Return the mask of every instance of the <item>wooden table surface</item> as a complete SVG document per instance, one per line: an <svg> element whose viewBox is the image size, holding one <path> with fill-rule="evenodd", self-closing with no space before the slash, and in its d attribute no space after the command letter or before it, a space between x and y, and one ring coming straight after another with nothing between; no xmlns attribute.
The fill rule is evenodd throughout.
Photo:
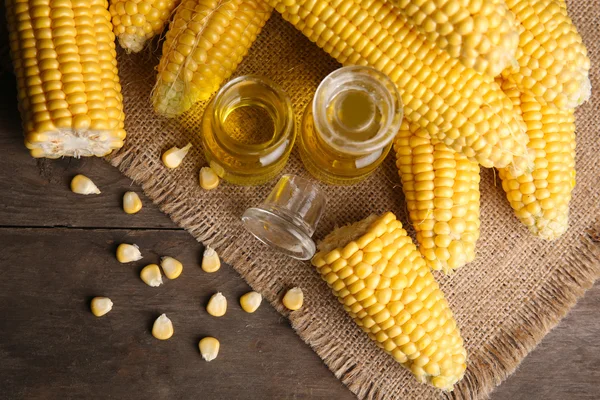
<svg viewBox="0 0 600 400"><path fill-rule="evenodd" d="M128 190L142 191L102 159L33 160L23 146L13 78L9 73L0 77L0 261L3 273L0 279L0 399L294 399L299 398L352 399L353 395L334 376L311 349L293 331L286 320L265 302L254 315L242 312L237 299L250 289L231 267L225 265L217 274L205 274L199 267L203 247L177 226L143 195L143 211L131 216L121 212L121 195ZM600 382L600 290L597 284L563 321L523 363L519 370L492 395L492 399L597 399ZM185 267L181 277L158 288L150 288L141 282L137 273L145 264L158 262L162 255L171 255L182 261ZM85 197L69 192L69 180L79 172L92 178L102 190L102 195ZM167 313L174 322L175 334L171 340L161 343L150 335L152 322L160 313ZM114 257L115 247L122 242L137 243L145 257L142 261L126 265L119 264ZM197 340L206 335L216 336L222 342L219 357L211 363L204 362L198 353ZM229 300L228 313L220 319L209 316L204 309L207 299L216 291L222 291ZM113 312L102 318L96 318L89 311L89 300L95 296L109 296L114 302Z"/></svg>

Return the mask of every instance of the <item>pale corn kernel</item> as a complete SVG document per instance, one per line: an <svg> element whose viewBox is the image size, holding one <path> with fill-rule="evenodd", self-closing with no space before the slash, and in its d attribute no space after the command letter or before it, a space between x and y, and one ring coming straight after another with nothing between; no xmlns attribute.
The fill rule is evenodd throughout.
<svg viewBox="0 0 600 400"><path fill-rule="evenodd" d="M207 246L204 251L203 256L201 267L205 272L209 273L213 273L219 270L221 266L221 262L219 257L217 253L214 249L209 246Z"/></svg>
<svg viewBox="0 0 600 400"><path fill-rule="evenodd" d="M127 263L137 261L143 258L140 251L138 246L134 244L130 244L122 243L117 248L116 252L116 256L117 260L121 263Z"/></svg>
<svg viewBox="0 0 600 400"><path fill-rule="evenodd" d="M243 310L249 313L254 313L259 307L262 301L262 294L252 291L241 296L240 300L240 304Z"/></svg>
<svg viewBox="0 0 600 400"><path fill-rule="evenodd" d="M212 337L206 337L201 339L199 343L199 349L202 356L205 361L209 362L217 358L220 348L220 342L216 338Z"/></svg>
<svg viewBox="0 0 600 400"><path fill-rule="evenodd" d="M216 317L220 317L226 315L227 305L227 301L225 296L221 292L217 292L211 296L207 305L206 309L209 314Z"/></svg>
<svg viewBox="0 0 600 400"><path fill-rule="evenodd" d="M295 287L288 290L285 294L282 300L283 305L290 310L293 311L300 309L303 305L304 296L302 289L298 287Z"/></svg>
<svg viewBox="0 0 600 400"><path fill-rule="evenodd" d="M91 311L96 317L100 317L106 314L112 310L113 304L110 298L104 297L96 297L92 299L90 306Z"/></svg>
<svg viewBox="0 0 600 400"><path fill-rule="evenodd" d="M199 183L202 188L206 190L211 190L217 187L219 184L220 179L211 167L202 167L199 174Z"/></svg>
<svg viewBox="0 0 600 400"><path fill-rule="evenodd" d="M152 331L152 335L157 339L162 340L167 340L173 336L174 330L172 322L165 314L161 314L155 321L153 325Z"/></svg>
<svg viewBox="0 0 600 400"><path fill-rule="evenodd" d="M142 209L142 203L140 198L136 192L129 191L124 194L123 199L123 210L128 214L134 214L138 212Z"/></svg>
<svg viewBox="0 0 600 400"><path fill-rule="evenodd" d="M176 168L180 166L184 158L192 147L192 143L188 143L184 148L173 147L163 153L161 159L164 165L168 168L172 169Z"/></svg>
<svg viewBox="0 0 600 400"><path fill-rule="evenodd" d="M148 286L153 287L157 287L164 283L163 282L159 266L155 264L149 264L142 269L140 273L140 277Z"/></svg>
<svg viewBox="0 0 600 400"><path fill-rule="evenodd" d="M87 195L92 194L100 194L101 192L91 179L81 174L77 174L71 181L70 186L72 192L79 194Z"/></svg>
<svg viewBox="0 0 600 400"><path fill-rule="evenodd" d="M161 267L165 275L169 279L175 279L179 277L182 273L183 267L182 263L176 259L172 257L167 256L161 258Z"/></svg>

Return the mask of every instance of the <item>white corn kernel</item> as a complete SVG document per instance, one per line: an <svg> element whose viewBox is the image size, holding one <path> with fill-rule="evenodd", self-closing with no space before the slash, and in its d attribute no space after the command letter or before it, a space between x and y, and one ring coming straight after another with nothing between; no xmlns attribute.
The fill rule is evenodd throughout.
<svg viewBox="0 0 600 400"><path fill-rule="evenodd" d="M163 282L161 274L160 269L157 264L149 264L142 269L140 273L140 277L147 285L152 287L156 287L160 286Z"/></svg>
<svg viewBox="0 0 600 400"><path fill-rule="evenodd" d="M163 153L161 158L163 163L166 167L171 169L176 168L181 164L184 158L192 147L192 143L188 143L184 148L173 147Z"/></svg>
<svg viewBox="0 0 600 400"><path fill-rule="evenodd" d="M96 297L92 299L90 307L92 312L96 317L100 317L106 314L111 311L113 306L113 302L109 298L105 297Z"/></svg>
<svg viewBox="0 0 600 400"><path fill-rule="evenodd" d="M249 313L255 312L259 307L262 301L262 295L254 291L251 291L241 296L240 300L240 304L243 310Z"/></svg>
<svg viewBox="0 0 600 400"><path fill-rule="evenodd" d="M225 297L219 292L211 296L208 303L206 308L208 313L213 316L218 317L225 315L227 307L227 301Z"/></svg>
<svg viewBox="0 0 600 400"><path fill-rule="evenodd" d="M129 191L124 194L123 199L123 210L128 214L134 214L140 211L142 207L142 203L137 193Z"/></svg>
<svg viewBox="0 0 600 400"><path fill-rule="evenodd" d="M220 269L221 263L219 257L217 253L214 249L209 246L207 246L204 251L203 256L201 267L205 272L212 273L217 271Z"/></svg>
<svg viewBox="0 0 600 400"><path fill-rule="evenodd" d="M166 340L172 337L174 333L173 325L170 319L165 314L161 314L155 321L153 325L152 331L152 335L156 338L160 340Z"/></svg>
<svg viewBox="0 0 600 400"><path fill-rule="evenodd" d="M300 309L303 304L303 293L301 289L297 287L288 290L285 294L282 300L284 306L290 310L294 311Z"/></svg>
<svg viewBox="0 0 600 400"><path fill-rule="evenodd" d="M169 279L175 279L179 277L183 269L183 264L176 259L168 256L161 259L161 266L165 275Z"/></svg>
<svg viewBox="0 0 600 400"><path fill-rule="evenodd" d="M117 247L116 256L117 260L121 263L127 263L137 261L143 258L140 251L138 246L134 244L130 244L122 243Z"/></svg>
<svg viewBox="0 0 600 400"><path fill-rule="evenodd" d="M199 174L199 178L200 186L206 190L210 190L216 188L219 184L219 177L212 168L208 167L202 167Z"/></svg>
<svg viewBox="0 0 600 400"><path fill-rule="evenodd" d="M70 186L72 192L79 194L87 195L92 194L99 194L101 193L97 186L93 182L93 181L84 175L78 174L72 180Z"/></svg>
<svg viewBox="0 0 600 400"><path fill-rule="evenodd" d="M216 338L212 337L206 337L201 339L199 343L199 349L202 356L205 361L209 362L213 360L217 357L220 347L220 342Z"/></svg>

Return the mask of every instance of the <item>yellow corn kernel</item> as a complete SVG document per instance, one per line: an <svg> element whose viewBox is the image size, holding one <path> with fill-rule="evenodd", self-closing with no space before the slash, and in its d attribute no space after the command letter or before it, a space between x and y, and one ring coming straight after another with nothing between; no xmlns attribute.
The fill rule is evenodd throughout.
<svg viewBox="0 0 600 400"><path fill-rule="evenodd" d="M431 140L427 132L417 125L403 121L394 143L396 155L396 163L401 179L410 218L416 232L420 251L430 268L447 272L458 268L475 259L475 245L479 237L480 217L480 194L479 190L480 174L479 165L442 144Z"/></svg>
<svg viewBox="0 0 600 400"><path fill-rule="evenodd" d="M346 251L349 242L373 241L382 224L387 226L386 232L397 238L393 241L383 238L387 246L380 248L380 252L389 251L389 246L396 247L392 258L399 267L394 278L404 276L402 284L392 284L390 278L382 275L387 269L373 267L368 277L354 281L349 286L342 278L336 295L349 312L362 311L351 316L358 325L382 348L415 374L419 381L427 382L443 390L450 390L464 375L466 368L466 350L450 309L426 263L393 213L387 213L380 216L372 216L351 225L339 228L330 233L318 246L319 252L313 257L313 264L321 265L319 271L332 267L326 261L331 253L339 254L346 259L353 258L359 247ZM365 281L365 288L353 296L349 287ZM382 258L369 258L377 264ZM376 290L366 288L376 285ZM370 284L370 280L375 281L377 285ZM423 350L428 346L431 352ZM432 356L434 350L439 356ZM387 284L380 284L387 279Z"/></svg>
<svg viewBox="0 0 600 400"><path fill-rule="evenodd" d="M125 138L123 105L116 60L115 39L106 0L65 1L7 0L6 8L11 56L17 77L19 108L21 114L25 136L25 144L33 157L59 158L65 156L104 156L121 147Z"/></svg>
<svg viewBox="0 0 600 400"><path fill-rule="evenodd" d="M258 0L183 0L177 9L167 32L163 47L162 57L158 66L157 82L152 97L154 108L157 113L168 116L178 115L186 111L196 102L208 99L233 72L245 55L271 14L272 9L265 2Z"/></svg>
<svg viewBox="0 0 600 400"><path fill-rule="evenodd" d="M201 339L199 343L199 349L202 356L205 361L209 362L217 358L220 347L220 342L216 338L212 337L206 337Z"/></svg>
<svg viewBox="0 0 600 400"><path fill-rule="evenodd" d="M505 81L502 86L516 106L521 108L524 119L528 126L527 132L531 139L530 148L535 156L534 161L535 168L517 178L507 169L499 169L499 175L508 200L520 221L535 235L546 240L553 240L559 237L569 228L569 206L573 188L573 177L575 173L575 150L576 142L574 109L563 110L549 104L543 105L531 96L520 93L513 82Z"/></svg>
<svg viewBox="0 0 600 400"><path fill-rule="evenodd" d="M503 76L517 86L519 90L542 104L549 104L563 110L573 109L589 99L591 95L591 85L589 76L590 62L585 46L575 26L568 15L565 2L553 0L507 0L506 4L516 17L518 24L520 42L517 52L517 62L515 66L504 71Z"/></svg>
<svg viewBox="0 0 600 400"><path fill-rule="evenodd" d="M140 251L138 246L134 244L129 244L121 243L117 248L116 252L116 256L117 260L121 263L127 263L137 261L143 258Z"/></svg>
<svg viewBox="0 0 600 400"><path fill-rule="evenodd" d="M111 311L113 306L113 302L109 298L105 297L96 297L92 299L90 307L92 312L96 317L100 317L106 314Z"/></svg>
<svg viewBox="0 0 600 400"><path fill-rule="evenodd" d="M249 313L254 313L259 307L262 301L262 297L261 294L254 291L251 291L241 296L240 300L240 304L243 310Z"/></svg>
<svg viewBox="0 0 600 400"><path fill-rule="evenodd" d="M77 174L71 181L70 187L72 192L79 194L87 195L92 194L100 194L101 192L91 179L81 174Z"/></svg>
<svg viewBox="0 0 600 400"><path fill-rule="evenodd" d="M211 167L202 167L199 174L199 183L202 188L206 190L211 190L215 188L219 185L220 180L218 176L215 172Z"/></svg>
<svg viewBox="0 0 600 400"><path fill-rule="evenodd" d="M291 0L284 1L268 0L283 16L310 39L344 65L368 65L385 73L396 83L403 102L405 118L427 130L431 137L486 167L506 167L512 165L516 172L527 170L530 162L526 147L528 140L523 122L493 78L467 67L418 32L394 6L385 0L351 0L338 2Z"/></svg>
<svg viewBox="0 0 600 400"><path fill-rule="evenodd" d="M220 317L225 315L227 308L227 301L225 297L221 292L217 292L211 296L207 305L206 309L209 314L216 317Z"/></svg>
<svg viewBox="0 0 600 400"><path fill-rule="evenodd" d="M173 147L163 153L161 159L164 165L168 168L172 169L176 168L181 165L184 158L192 147L192 143L188 143L184 148Z"/></svg>
<svg viewBox="0 0 600 400"><path fill-rule="evenodd" d="M128 214L134 214L138 212L142 209L142 203L140 198L136 192L129 191L124 194L123 199L123 210Z"/></svg>
<svg viewBox="0 0 600 400"><path fill-rule="evenodd" d="M214 249L209 246L207 246L204 251L203 256L201 267L204 271L209 273L213 273L219 270L221 266L221 262L219 257L217 253Z"/></svg>
<svg viewBox="0 0 600 400"><path fill-rule="evenodd" d="M140 277L147 285L153 287L157 287L164 283L163 282L159 266L155 264L149 264L142 269L140 273Z"/></svg>
<svg viewBox="0 0 600 400"><path fill-rule="evenodd" d="M285 294L282 300L283 305L290 310L293 311L300 309L302 306L304 297L303 292L300 287L295 287L288 290Z"/></svg>
<svg viewBox="0 0 600 400"><path fill-rule="evenodd" d="M162 340L167 340L173 336L174 330L172 322L165 314L161 314L155 321L153 325L152 331L152 335L157 339Z"/></svg>
<svg viewBox="0 0 600 400"><path fill-rule="evenodd" d="M418 31L441 48L446 50L452 58L458 58L465 65L473 68L478 72L494 76L500 74L505 67L515 62L515 55L519 39L514 16L508 9L504 0L472 1L458 2L454 0L392 0L391 3L397 6L399 10Z"/></svg>
<svg viewBox="0 0 600 400"><path fill-rule="evenodd" d="M113 30L118 39L121 46L128 52L138 52L142 50L146 42L162 32L176 6L179 4L179 0L111 0L109 10L112 17Z"/></svg>
<svg viewBox="0 0 600 400"><path fill-rule="evenodd" d="M178 278L181 274L183 269L182 263L176 259L172 257L161 257L161 267L165 275L169 279L174 279Z"/></svg>

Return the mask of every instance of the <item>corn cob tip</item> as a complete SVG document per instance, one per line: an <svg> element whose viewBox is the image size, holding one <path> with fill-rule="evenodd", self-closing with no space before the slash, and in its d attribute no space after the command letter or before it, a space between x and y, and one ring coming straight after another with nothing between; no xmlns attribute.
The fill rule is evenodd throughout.
<svg viewBox="0 0 600 400"><path fill-rule="evenodd" d="M145 37L134 34L129 34L125 33L117 36L120 46L128 53L137 53L141 51L144 47L147 41Z"/></svg>

